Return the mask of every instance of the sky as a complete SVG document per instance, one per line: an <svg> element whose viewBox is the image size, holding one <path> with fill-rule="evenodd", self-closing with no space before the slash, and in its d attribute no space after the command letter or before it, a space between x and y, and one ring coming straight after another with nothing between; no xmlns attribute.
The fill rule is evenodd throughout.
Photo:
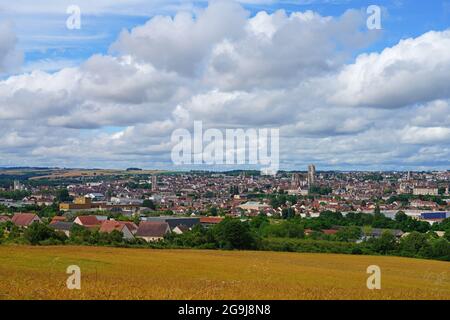
<svg viewBox="0 0 450 320"><path fill-rule="evenodd" d="M0 166L36 166L116 168L138 167L152 169L177 169L170 157L174 144L170 137L177 128L192 130L194 121L202 121L204 127L225 130L229 128L275 128L280 130L280 154L281 170L304 170L310 162L321 170L450 170L450 0L417 1L413 0L285 0L202 1L162 0L39 0L0 0ZM66 23L71 14L66 11L71 4L80 8L81 28L69 29ZM381 29L367 28L371 15L366 9L373 4L379 7Z"/></svg>

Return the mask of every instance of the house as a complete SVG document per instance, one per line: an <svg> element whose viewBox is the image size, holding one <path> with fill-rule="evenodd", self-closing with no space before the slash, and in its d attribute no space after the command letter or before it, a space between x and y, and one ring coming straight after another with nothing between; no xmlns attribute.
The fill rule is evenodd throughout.
<svg viewBox="0 0 450 320"><path fill-rule="evenodd" d="M113 203L105 202L93 202L93 199L90 197L76 197L72 203L60 203L60 211L70 211L74 212L83 211L104 211L125 210L134 212L138 211L142 204L142 200L136 199L137 200L130 199L126 202Z"/></svg>
<svg viewBox="0 0 450 320"><path fill-rule="evenodd" d="M241 205L237 207L240 208L248 212L249 212L253 211L258 212L261 210L263 210L270 207L269 205L260 203L261 202L250 201L246 203Z"/></svg>
<svg viewBox="0 0 450 320"><path fill-rule="evenodd" d="M129 228L127 224L125 222L109 220L105 220L107 221L102 221L101 224L99 231L100 232L110 233L115 230L122 232L124 240L125 239L133 239L134 237L132 232Z"/></svg>
<svg viewBox="0 0 450 320"><path fill-rule="evenodd" d="M139 224L138 230L135 235L137 238L141 238L148 242L154 241L158 241L163 240L165 235L171 232L168 222L150 222L144 221Z"/></svg>
<svg viewBox="0 0 450 320"><path fill-rule="evenodd" d="M11 221L11 218L8 216L4 215L0 215L0 223L2 223L6 222Z"/></svg>
<svg viewBox="0 0 450 320"><path fill-rule="evenodd" d="M389 232L397 238L401 238L404 234L404 232L402 230L390 229L370 228L367 230L362 229L363 234L364 234L362 238L363 240L365 239L366 240L370 238L380 238L383 234L385 232Z"/></svg>
<svg viewBox="0 0 450 320"><path fill-rule="evenodd" d="M431 224L438 223L442 222L442 221L448 217L450 217L450 214L446 212L425 212L420 214L420 220L425 221Z"/></svg>
<svg viewBox="0 0 450 320"><path fill-rule="evenodd" d="M69 237L73 224L72 222L60 221L55 221L48 226L56 231L64 233L67 237Z"/></svg>
<svg viewBox="0 0 450 320"><path fill-rule="evenodd" d="M74 221L74 223L85 227L88 228L99 228L101 224L101 221L96 218L98 217L94 216L78 216Z"/></svg>
<svg viewBox="0 0 450 320"><path fill-rule="evenodd" d="M190 229L190 228L184 225L181 225L177 226L171 231L177 234L182 234L189 231Z"/></svg>
<svg viewBox="0 0 450 320"><path fill-rule="evenodd" d="M14 215L11 221L17 226L26 228L35 222L40 223L42 222L40 218L35 214L31 213L19 213Z"/></svg>
<svg viewBox="0 0 450 320"><path fill-rule="evenodd" d="M187 228L192 228L196 225L200 223L200 218L192 217L166 217L162 216L160 217L151 217L145 218L147 222L164 222L168 223L169 226L172 231L175 227L182 225L189 227Z"/></svg>
<svg viewBox="0 0 450 320"><path fill-rule="evenodd" d="M417 200L413 200L410 202L410 206L412 207L419 208L437 208L438 206L435 202L431 201L423 201L419 199Z"/></svg>
<svg viewBox="0 0 450 320"><path fill-rule="evenodd" d="M444 231L435 231L435 232L439 238L443 238L445 236L446 232Z"/></svg>
<svg viewBox="0 0 450 320"><path fill-rule="evenodd" d="M414 195L428 195L437 196L439 195L439 191L437 187L415 186L417 187L414 187L413 192Z"/></svg>
<svg viewBox="0 0 450 320"><path fill-rule="evenodd" d="M50 223L51 224L58 222L65 222L66 220L66 218L62 216L56 216L54 217L53 217Z"/></svg>
<svg viewBox="0 0 450 320"><path fill-rule="evenodd" d="M106 196L101 193L90 193L85 196L87 198L89 198L93 201L104 201Z"/></svg>
<svg viewBox="0 0 450 320"><path fill-rule="evenodd" d="M60 203L60 211L72 211L83 210L87 211L93 209L97 209L98 207L93 205L92 203L92 199L90 198L82 197L78 197L74 199L73 203Z"/></svg>
<svg viewBox="0 0 450 320"><path fill-rule="evenodd" d="M339 230L333 229L323 229L322 232L323 233L326 235L333 235L337 234Z"/></svg>
<svg viewBox="0 0 450 320"><path fill-rule="evenodd" d="M121 223L124 223L131 232L133 235L137 232L138 228L138 227L134 222L128 221L125 221Z"/></svg>
<svg viewBox="0 0 450 320"><path fill-rule="evenodd" d="M224 218L220 217L201 217L200 220L200 224L205 227L207 228L215 225L218 224L224 220Z"/></svg>

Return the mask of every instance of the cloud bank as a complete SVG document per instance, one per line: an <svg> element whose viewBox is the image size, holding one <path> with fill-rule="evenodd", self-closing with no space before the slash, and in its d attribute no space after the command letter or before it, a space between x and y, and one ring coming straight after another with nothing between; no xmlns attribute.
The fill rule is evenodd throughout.
<svg viewBox="0 0 450 320"><path fill-rule="evenodd" d="M122 32L106 55L94 55L77 67L64 68L53 73L37 70L0 80L0 153L3 165L42 165L124 167L135 165L146 167L170 167L171 133L178 128L191 128L194 120L201 120L206 127L222 128L233 127L278 127L281 135L281 163L284 168L301 168L310 161L327 168L389 169L394 168L443 168L448 166L450 150L450 31L431 31L416 38L406 39L380 52L354 55L374 42L381 34L365 29L365 12L350 10L338 17L327 17L311 11L287 13L283 9L270 14L263 11L251 16L240 4L216 0L203 10L181 11L174 16L155 16L142 25ZM16 44L9 27L0 25L0 66L7 65Z"/></svg>

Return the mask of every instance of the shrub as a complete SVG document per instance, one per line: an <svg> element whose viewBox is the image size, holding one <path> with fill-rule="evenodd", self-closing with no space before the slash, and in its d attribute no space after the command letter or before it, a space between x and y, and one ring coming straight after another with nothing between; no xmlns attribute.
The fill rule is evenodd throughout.
<svg viewBox="0 0 450 320"><path fill-rule="evenodd" d="M226 249L251 249L255 248L256 240L252 233L248 224L240 221L239 219L228 219L230 218L224 220L217 225L212 228L213 236L215 240L218 244L219 248Z"/></svg>
<svg viewBox="0 0 450 320"><path fill-rule="evenodd" d="M301 239L273 238L268 238L261 241L260 249L268 251L288 251L293 252L316 253L327 253L350 254L354 252L358 252L358 254L367 253L370 251L361 244L345 242L339 242L319 240Z"/></svg>
<svg viewBox="0 0 450 320"><path fill-rule="evenodd" d="M35 222L28 227L24 232L24 237L29 243L33 245L37 245L41 242L47 240L53 239L63 243L66 239L66 236L63 234L57 232L45 225L44 224Z"/></svg>
<svg viewBox="0 0 450 320"><path fill-rule="evenodd" d="M393 252L397 250L398 249L398 245L396 237L390 232L386 230L381 236L381 237L377 239L372 238L368 242L371 246L373 250L374 251L381 254L388 254Z"/></svg>

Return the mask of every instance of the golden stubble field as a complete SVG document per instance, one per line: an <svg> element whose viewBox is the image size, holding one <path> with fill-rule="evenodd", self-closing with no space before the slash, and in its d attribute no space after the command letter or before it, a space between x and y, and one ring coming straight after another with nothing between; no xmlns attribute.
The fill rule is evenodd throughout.
<svg viewBox="0 0 450 320"><path fill-rule="evenodd" d="M312 254L261 252L127 249L92 247L46 247L0 246L0 299L450 299L450 263L434 261L389 257L353 256L326 254ZM70 265L78 265L81 269L81 290L69 290L66 286L66 268ZM366 286L368 265L378 265L381 269L381 290L368 290Z"/></svg>

